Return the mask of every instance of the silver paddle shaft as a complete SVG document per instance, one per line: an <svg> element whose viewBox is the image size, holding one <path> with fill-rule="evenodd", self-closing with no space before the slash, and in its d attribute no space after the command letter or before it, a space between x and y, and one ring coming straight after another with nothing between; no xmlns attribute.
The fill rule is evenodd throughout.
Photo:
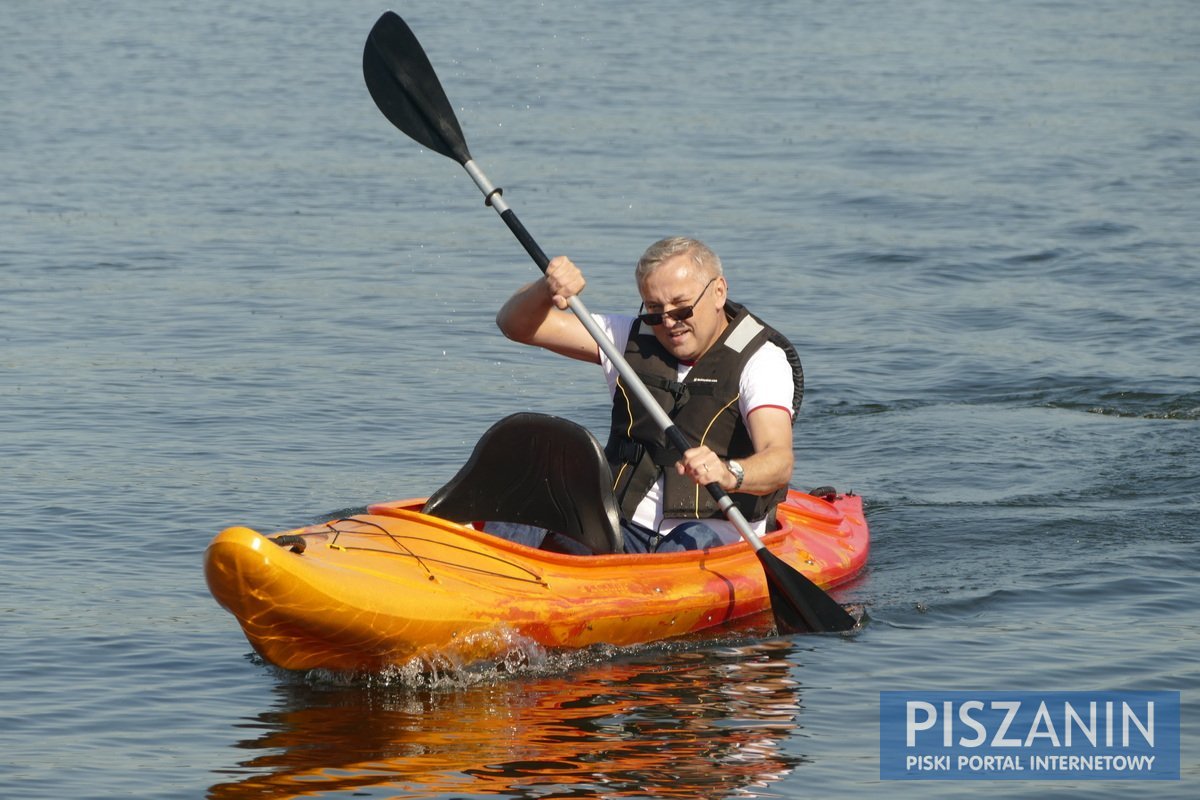
<svg viewBox="0 0 1200 800"><path fill-rule="evenodd" d="M592 317L578 296L570 296L568 306L615 367L642 406L647 409L669 439L678 438L675 446L688 444L671 419L654 398L614 344ZM501 189L494 186L473 159L467 161L463 166L484 196L486 204L492 206L523 243L544 274L549 260L528 234L503 198ZM712 494L725 517L734 525L745 540L757 551L765 546L727 493L715 482L706 486Z"/></svg>

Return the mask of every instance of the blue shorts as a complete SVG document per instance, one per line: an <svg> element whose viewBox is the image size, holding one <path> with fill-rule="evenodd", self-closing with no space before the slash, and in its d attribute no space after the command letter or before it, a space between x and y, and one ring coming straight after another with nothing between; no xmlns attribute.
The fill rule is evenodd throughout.
<svg viewBox="0 0 1200 800"><path fill-rule="evenodd" d="M717 532L703 521L688 521L678 525L665 535L631 521L622 521L621 526L623 533L625 553L658 553L697 550L720 546L724 544ZM485 524L484 530L489 533L533 548L544 547L546 537L555 537L558 546L549 549L581 555L591 553L585 548L562 536L549 532L543 528L523 524L490 521Z"/></svg>
<svg viewBox="0 0 1200 800"><path fill-rule="evenodd" d="M700 550L712 547L718 547L724 544L717 531L703 521L687 521L676 526L664 535L637 523L622 520L621 526L624 536L624 548L626 553L652 553L675 552L690 550Z"/></svg>

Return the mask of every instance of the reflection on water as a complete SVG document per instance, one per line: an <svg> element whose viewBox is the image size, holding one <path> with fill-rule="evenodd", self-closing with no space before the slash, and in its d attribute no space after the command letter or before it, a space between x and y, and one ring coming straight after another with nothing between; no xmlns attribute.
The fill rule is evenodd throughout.
<svg viewBox="0 0 1200 800"><path fill-rule="evenodd" d="M226 774L240 779L220 781L210 789L210 798L268 798L358 796L421 797L462 793L516 797L574 796L635 797L713 797L760 792L805 761L794 742L782 746L798 727L799 685L790 675L789 657L795 648L785 640L695 650L639 652L622 660L579 664L546 676L511 676L449 690L386 686L375 680L352 686L315 685L295 679L279 685L280 706L243 722L254 735L237 744L251 755Z"/></svg>

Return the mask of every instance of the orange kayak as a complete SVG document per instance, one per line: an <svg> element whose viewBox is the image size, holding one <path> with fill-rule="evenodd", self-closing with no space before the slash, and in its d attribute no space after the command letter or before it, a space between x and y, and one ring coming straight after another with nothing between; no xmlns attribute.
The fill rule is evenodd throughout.
<svg viewBox="0 0 1200 800"><path fill-rule="evenodd" d="M505 655L516 641L532 642L544 648L579 648L597 644L630 645L695 633L767 611L769 600L762 566L750 546L742 542L706 550L651 554L569 555L521 545L423 512L423 499L377 503L361 514L266 537L246 527L231 527L214 538L205 554L205 575L212 595L236 617L254 649L272 664L289 669L375 670L437 655L465 662ZM769 550L826 590L849 581L865 566L870 537L858 495L846 494L823 499L792 490L778 509L780 528L762 538Z"/></svg>

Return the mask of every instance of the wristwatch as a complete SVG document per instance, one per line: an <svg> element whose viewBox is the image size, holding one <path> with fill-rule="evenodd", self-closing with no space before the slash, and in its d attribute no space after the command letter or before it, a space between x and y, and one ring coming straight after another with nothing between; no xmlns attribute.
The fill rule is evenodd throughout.
<svg viewBox="0 0 1200 800"><path fill-rule="evenodd" d="M727 467L733 476L735 477L736 483L731 491L737 491L742 486L745 476L743 467L736 460L727 460Z"/></svg>

